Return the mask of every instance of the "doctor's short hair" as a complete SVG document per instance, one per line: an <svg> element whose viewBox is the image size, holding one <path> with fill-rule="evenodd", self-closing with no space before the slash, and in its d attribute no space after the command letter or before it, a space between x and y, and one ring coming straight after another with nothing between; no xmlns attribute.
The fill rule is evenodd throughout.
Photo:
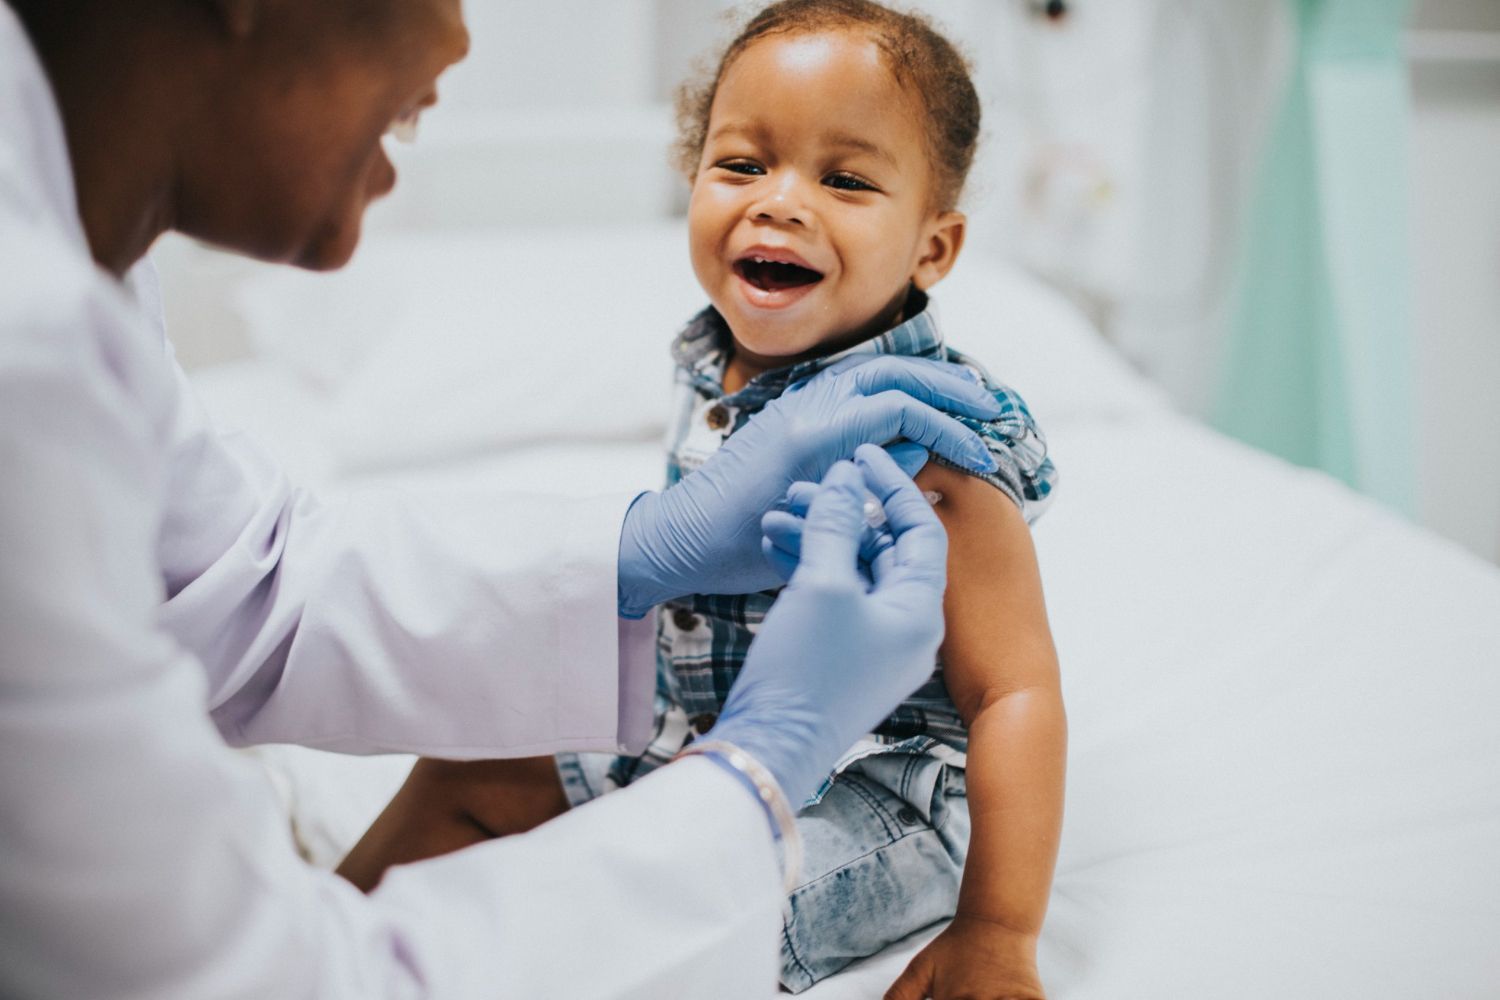
<svg viewBox="0 0 1500 1000"><path fill-rule="evenodd" d="M865 31L877 43L896 82L923 104L928 158L933 171L935 208L950 210L957 205L974 158L980 132L981 109L968 61L924 14L894 10L872 0L779 0L756 13L724 50L710 72L684 83L677 93L678 138L674 150L674 163L690 182L695 178L706 141L711 110L718 86L736 59L754 42L774 35L795 36L838 30Z"/></svg>

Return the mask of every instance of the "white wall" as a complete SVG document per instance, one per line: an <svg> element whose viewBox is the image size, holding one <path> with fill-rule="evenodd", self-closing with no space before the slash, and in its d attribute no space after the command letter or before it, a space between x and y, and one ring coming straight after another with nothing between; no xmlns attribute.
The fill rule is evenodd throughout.
<svg viewBox="0 0 1500 1000"><path fill-rule="evenodd" d="M1002 4L992 85L989 203L990 239L1068 291L1137 366L1166 387L1185 411L1204 413L1217 383L1222 332L1242 212L1290 43L1287 0L1075 0L1073 16L1056 28L1018 14L1023 4ZM1487 559L1500 561L1500 0L1417 0L1412 26L1412 192L1418 464L1415 469L1420 521Z"/></svg>
<svg viewBox="0 0 1500 1000"><path fill-rule="evenodd" d="M1413 176L1419 438L1422 449L1418 496L1421 521L1480 554L1500 562L1500 53L1493 61L1421 62L1414 66Z"/></svg>
<svg viewBox="0 0 1500 1000"><path fill-rule="evenodd" d="M1289 22L1286 0L1077 0L1060 24L1025 14L1026 4L997 4L1004 23L993 45L992 138L986 180L991 190L983 211L1001 248L1073 295L1127 357L1167 389L1185 412L1205 413L1217 377L1221 346L1220 327L1237 259L1239 220L1287 57Z"/></svg>

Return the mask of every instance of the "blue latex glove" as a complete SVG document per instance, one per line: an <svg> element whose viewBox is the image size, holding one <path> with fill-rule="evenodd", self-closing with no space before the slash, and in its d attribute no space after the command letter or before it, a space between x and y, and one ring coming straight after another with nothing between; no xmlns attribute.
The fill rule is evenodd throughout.
<svg viewBox="0 0 1500 1000"><path fill-rule="evenodd" d="M947 536L930 504L894 460L878 447L863 445L856 451L856 463L836 463L812 498L800 542L800 560L791 580L766 616L718 720L706 738L728 740L754 755L777 779L794 808L807 799L828 775L838 757L930 676L943 632L942 600L946 581ZM867 489L882 502L893 542L888 556L874 560L868 579L858 567Z"/></svg>
<svg viewBox="0 0 1500 1000"><path fill-rule="evenodd" d="M785 582L789 580L798 565L802 535L810 505L819 488L819 484L804 481L791 484L783 504L786 509L769 511L762 519L763 538L762 543L763 555ZM862 532L859 547L860 570L868 577L873 573L875 562L890 559L893 540L888 526L875 526L867 522ZM888 446L886 450L908 476L914 477L926 462L927 451L907 441ZM868 494L867 501L874 497Z"/></svg>
<svg viewBox="0 0 1500 1000"><path fill-rule="evenodd" d="M663 600L696 593L732 594L756 592L781 584L782 578L762 554L761 517L782 502L788 488L798 480L819 481L836 461L852 456L857 445L910 441L973 471L994 471L994 459L977 436L940 409L981 420L999 416L999 405L965 368L947 363L894 356L860 356L845 359L789 389L752 418L700 468L664 492L640 495L627 514L621 536L618 576L619 609L622 616L638 617Z"/></svg>

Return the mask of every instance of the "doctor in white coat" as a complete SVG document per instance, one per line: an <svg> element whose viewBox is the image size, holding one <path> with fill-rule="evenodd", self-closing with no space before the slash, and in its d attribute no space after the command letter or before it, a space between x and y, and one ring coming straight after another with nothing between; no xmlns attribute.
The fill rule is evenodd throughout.
<svg viewBox="0 0 1500 1000"><path fill-rule="evenodd" d="M216 435L172 360L146 250L168 228L262 259L336 268L353 253L364 207L395 183L381 135L435 101L435 78L468 47L457 0L9 0L0 4L0 995L11 998L764 996L774 989L782 859L796 860L784 808L808 793L840 752L925 677L940 637L945 538L934 516L881 444L903 437L969 466L988 461L977 441L935 407L986 417L994 405L968 380L941 367L891 359L830 371L764 412L705 468L664 493L544 505L496 496L473 512L461 552L424 527L420 513L373 502L326 506L294 488L246 443ZM648 725L653 673L649 608L682 592L750 592L780 582L763 556L761 520L796 481L824 481L811 504L781 515L783 557L802 561L759 637L707 751L529 833L394 870L371 896L295 857L269 787L232 745L286 741L354 753L404 751L457 760L638 747ZM870 563L857 559L866 488L884 500L896 544ZM903 444L907 470L926 453Z"/></svg>

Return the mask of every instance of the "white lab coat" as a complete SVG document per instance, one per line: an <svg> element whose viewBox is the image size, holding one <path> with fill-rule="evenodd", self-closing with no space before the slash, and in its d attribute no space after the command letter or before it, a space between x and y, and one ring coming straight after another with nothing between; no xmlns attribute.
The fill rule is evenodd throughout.
<svg viewBox="0 0 1500 1000"><path fill-rule="evenodd" d="M760 808L733 777L706 761L687 761L533 832L393 872L370 898L297 859L263 774L225 744L282 741L359 753L395 750L461 757L617 748L649 721L649 637L615 617L615 557L625 498L569 504L494 497L475 509L461 549L425 527L417 513L375 501L326 506L295 490L247 444L218 437L192 398L164 340L150 273L123 285L93 265L78 218L61 123L44 75L9 7L0 3L0 996L89 998L766 996L774 987L781 898L772 843Z"/></svg>

